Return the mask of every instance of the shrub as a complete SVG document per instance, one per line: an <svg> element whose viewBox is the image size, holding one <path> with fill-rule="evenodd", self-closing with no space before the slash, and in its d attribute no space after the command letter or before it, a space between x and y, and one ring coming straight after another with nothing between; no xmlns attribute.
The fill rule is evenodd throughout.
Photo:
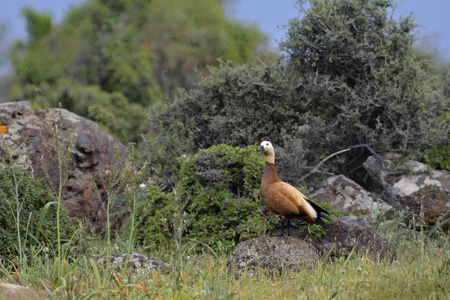
<svg viewBox="0 0 450 300"><path fill-rule="evenodd" d="M36 108L62 107L67 109L74 113L94 121L109 133L122 141L137 141L144 126L143 124L146 117L147 110L141 103L132 103L119 91L110 92L104 91L94 85L89 86L71 82L67 80L60 80L56 85L50 85L45 82L38 84L29 84L19 88L16 86L12 88L11 100L16 101L25 99L31 101Z"/></svg>
<svg viewBox="0 0 450 300"><path fill-rule="evenodd" d="M0 256L5 257L18 256L18 244L17 225L14 216L17 216L17 200L19 204L20 216L19 220L22 248L25 249L31 245L48 246L51 250L56 244L57 239L56 224L56 204L55 199L51 191L43 179L35 178L27 171L21 170L14 166L9 164L5 164L0 167L0 182L2 182L2 187L0 190L0 203L3 208L0 212L0 239L2 242L0 246ZM61 234L63 241L71 237L75 229L70 219L66 210L62 208L61 221Z"/></svg>
<svg viewBox="0 0 450 300"><path fill-rule="evenodd" d="M310 150L308 161L319 153L323 155L357 145L368 145L377 153L393 152L397 151L406 154L414 153L425 145L431 145L446 138L442 133L437 131L438 117L447 108L449 103L445 101L444 86L432 83L439 80L431 62L418 58L412 45L416 38L414 31L417 26L412 16L401 17L397 20L393 19L392 12L395 7L394 1L326 0L328 1L311 1L311 6L308 10L300 9L304 16L290 21L287 37L281 46L289 55L289 65L298 72L296 88L298 97L304 97L307 93L308 105L295 109L296 103L292 102L292 108L302 114L304 122L309 125L304 134L305 147ZM370 153L365 147L346 153L344 163L339 171L354 178L359 176L350 171L360 167Z"/></svg>
<svg viewBox="0 0 450 300"><path fill-rule="evenodd" d="M139 241L146 243L153 241L167 240L175 226L172 222L174 213L185 213L186 226L184 236L213 247L220 243L226 247L230 247L241 240L258 236L275 225L279 218L269 213L262 205L259 189L264 163L264 158L256 153L256 146L250 146L245 148L233 147L223 144L199 151L192 157L179 157L180 165L176 178L176 190L165 195L159 188L153 187L149 190L148 199L139 205L138 214L137 237ZM173 205L176 196L182 204L182 212L174 212Z"/></svg>
<svg viewBox="0 0 450 300"><path fill-rule="evenodd" d="M205 149L217 144L224 143L233 146L245 147L266 140L271 140L274 144L282 146L286 135L291 135L295 133L299 124L298 114L285 105L289 97L290 83L289 73L285 71L281 60L270 58L240 66L230 63L223 64L220 69L212 70L212 74L190 91L180 92L178 101L163 113L159 113L149 118L150 122L150 131L142 147L142 151L153 166L155 171L152 176L158 175L166 178L172 175L176 164L173 158L181 155L194 153L199 149Z"/></svg>
<svg viewBox="0 0 450 300"><path fill-rule="evenodd" d="M302 172L307 173L301 166L312 168L330 154L348 148L352 150L327 161L321 168L321 172L345 174L361 184L366 174L362 165L369 155L391 152L400 152L407 155L416 154L418 150L447 140L448 125L442 124L438 116L443 112L448 111L449 103L445 97L446 84L437 84L441 77L437 76L433 64L417 56L413 49L415 22L411 16L394 19L391 14L394 7L394 1L344 0L311 0L309 10L301 8L303 18L290 20L287 37L280 45L287 54L287 58L263 59L259 62L251 62L242 68L226 64L206 78L192 90L180 94L179 102L164 113L151 119L151 137L155 137L152 143L160 152L147 154L159 166L170 166L172 158L220 143L236 146L246 146L267 139L279 147L293 149L283 170L290 176L284 178L297 186L303 183L294 181ZM311 176L308 180L312 181L319 178Z"/></svg>

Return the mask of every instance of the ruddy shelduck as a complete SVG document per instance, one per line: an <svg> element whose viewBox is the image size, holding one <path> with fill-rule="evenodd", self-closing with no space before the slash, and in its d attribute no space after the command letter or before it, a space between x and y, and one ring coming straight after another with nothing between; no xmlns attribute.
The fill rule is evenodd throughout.
<svg viewBox="0 0 450 300"><path fill-rule="evenodd" d="M280 180L276 172L275 165L275 153L273 145L268 141L263 141L257 151L263 151L266 161L260 188L261 196L264 204L269 210L283 217L281 225L281 235L284 235L284 224L287 220L287 234L290 235L290 219L298 219L313 224L318 224L326 228L326 225L323 219L329 220L329 213L316 204L311 201L293 186Z"/></svg>

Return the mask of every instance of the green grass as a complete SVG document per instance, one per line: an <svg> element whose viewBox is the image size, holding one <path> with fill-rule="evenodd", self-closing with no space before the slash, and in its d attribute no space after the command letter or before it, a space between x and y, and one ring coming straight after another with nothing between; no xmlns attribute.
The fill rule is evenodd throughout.
<svg viewBox="0 0 450 300"><path fill-rule="evenodd" d="M286 272L278 276L269 276L262 271L258 276L252 278L245 273L239 278L227 272L226 263L229 254L218 251L197 255L190 253L191 245L189 241L183 244L183 263L181 268L174 268L168 272L129 271L124 278L120 273L110 274L100 265L91 263L84 257L80 257L69 263L65 262L63 274L59 277L54 265L38 259L30 259L30 266L19 280L26 285L30 284L38 291L47 290L48 294L57 299L104 299L109 298L146 299L190 299L194 298L207 299L351 299L448 299L450 286L450 258L448 236L443 235L439 243L428 239L408 241L404 240L396 240L397 255L394 259L374 260L366 256L360 256L319 263L314 269L305 269L298 273ZM174 263L174 253L162 248L147 254L151 257L164 259ZM14 271L7 276L4 272L0 276L0 281L19 282ZM105 285L104 278L108 280Z"/></svg>

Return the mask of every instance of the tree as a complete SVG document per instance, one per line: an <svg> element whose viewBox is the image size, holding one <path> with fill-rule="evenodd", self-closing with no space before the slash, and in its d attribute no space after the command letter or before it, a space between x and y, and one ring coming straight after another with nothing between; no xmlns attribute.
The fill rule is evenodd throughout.
<svg viewBox="0 0 450 300"><path fill-rule="evenodd" d="M439 123L439 114L449 109L449 103L444 94L445 87L434 83L438 79L431 64L416 56L413 48L415 23L411 16L403 17L398 20L392 18L393 0L311 0L309 10L301 6L302 18L290 20L287 37L280 46L287 54L286 58L272 61L251 62L243 68L223 66L191 91L181 95L179 104L166 113L163 118L154 118L158 134L155 143L161 145L170 145L170 141L184 141L185 148L171 148L186 152L190 146L191 151L223 142L241 146L260 142L264 136L280 147L290 149L289 157L278 151L288 159L283 169L292 179L300 178L299 173L304 172L332 153L348 148L353 149L322 165L322 170L330 172L340 172L361 182L364 175L362 164L369 155L386 153L391 151L411 154L425 146L447 139L448 123ZM283 177L289 181L300 184L288 177ZM170 152L161 151L162 156Z"/></svg>
<svg viewBox="0 0 450 300"><path fill-rule="evenodd" d="M287 38L281 45L288 54L290 63L299 73L298 87L305 86L305 78L315 81L314 94L306 107L311 128L307 134L308 144L317 143L330 152L352 146L364 144L379 153L398 151L407 154L446 137L444 131L436 132L438 115L449 107L444 97L442 87L430 84L430 78L436 78L433 73L426 70L427 62L417 58L413 47L415 23L412 16L401 17L398 21L393 19L391 12L394 7L394 2L390 0L311 0L309 10L301 9L304 14L303 18L291 20ZM366 150L360 150L361 158L355 162L359 165L370 153ZM305 89L299 88L297 93L303 93ZM355 153L348 154L355 158Z"/></svg>
<svg viewBox="0 0 450 300"><path fill-rule="evenodd" d="M222 4L215 0L194 1L168 0L147 1L143 0L119 0L113 1L92 0L71 9L61 24L48 27L44 26L48 20L47 15L27 9L24 13L27 19L30 41L23 43L17 43L12 52L13 67L21 83L12 89L11 100L23 99L25 94L31 96L27 91L36 90L36 97L27 100L40 100L35 103L39 107L57 106L59 102L65 102L66 107L81 107L75 102L87 102L82 98L65 98L50 96L44 91L67 89L69 94L83 96L78 90L83 86L99 89L106 96L113 98L119 94L131 105L140 107L140 111L145 112L149 107L163 104L171 100L175 89L180 87L189 88L195 82L208 73L208 65L218 65L218 59L231 60L241 63L253 56L266 41L265 37L258 29L226 19ZM127 114L112 107L111 111L115 111L114 119L120 119L124 124L128 121L132 124L145 122L145 117ZM115 128L109 128L110 132L119 136L125 141L137 141L140 136L140 128L133 125L127 133L118 135ZM95 114L88 114L85 109L73 112L97 121ZM90 101L96 101L95 97Z"/></svg>

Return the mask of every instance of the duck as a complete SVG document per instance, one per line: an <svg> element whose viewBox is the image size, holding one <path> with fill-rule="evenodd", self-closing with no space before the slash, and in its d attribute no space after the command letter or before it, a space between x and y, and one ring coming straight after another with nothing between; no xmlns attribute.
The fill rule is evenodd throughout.
<svg viewBox="0 0 450 300"><path fill-rule="evenodd" d="M271 142L267 141L263 141L257 151L263 152L265 159L265 164L260 187L260 192L264 205L272 212L282 217L281 228L281 236L283 236L285 223L287 222L287 235L290 236L290 219L296 219L301 220L311 224L318 224L327 229L327 225L324 221L324 219L331 221L328 212L310 200L297 189L288 183L281 181L277 174L275 167L275 151Z"/></svg>

